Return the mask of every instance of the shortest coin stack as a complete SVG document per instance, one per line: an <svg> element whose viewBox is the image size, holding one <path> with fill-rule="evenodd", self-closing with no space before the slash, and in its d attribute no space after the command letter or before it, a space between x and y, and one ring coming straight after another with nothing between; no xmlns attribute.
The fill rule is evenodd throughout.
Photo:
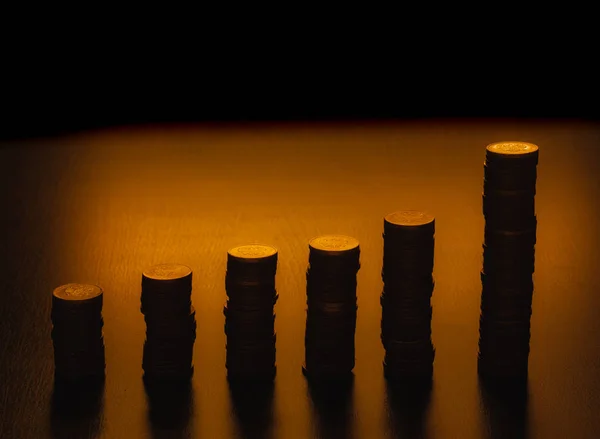
<svg viewBox="0 0 600 439"><path fill-rule="evenodd" d="M355 334L357 314L357 273L360 268L360 253L359 242L354 238L341 235L328 235L312 239L309 244L309 267L307 273L307 313L305 335L305 363L303 369L305 376L312 379L344 379L352 377L352 371L355 365Z"/></svg>
<svg viewBox="0 0 600 439"><path fill-rule="evenodd" d="M225 318L226 350L226 367L229 380L273 380L276 372L276 343L274 306L278 297L275 286L275 280L278 257L277 249L270 246L254 244L235 247L229 250L227 256L227 270L225 280L226 291L228 298L224 311Z"/></svg>
<svg viewBox="0 0 600 439"><path fill-rule="evenodd" d="M102 307L103 303L103 291L98 286L81 284L68 284L56 288L53 292L51 317L53 325L52 334L54 348L55 370L55 375L58 380L76 381L86 378L103 377L105 370L105 356L104 352Z"/></svg>
<svg viewBox="0 0 600 439"><path fill-rule="evenodd" d="M384 248L382 276L384 288L380 301L382 307L381 338L385 351L384 372L387 379L399 379L409 377L431 378L433 371L433 364L435 353L431 338L431 324L432 314L431 299L434 287L433 271L434 259L434 244L435 224L434 217L426 213L417 211L400 211L387 215L384 219Z"/></svg>
<svg viewBox="0 0 600 439"><path fill-rule="evenodd" d="M141 312L145 315L146 329L146 340L143 353L143 362L144 378L154 380L175 379L189 379L193 373L192 358L196 332L195 310L191 305L192 277L192 270L185 265L173 264L162 264L151 267L142 274Z"/></svg>

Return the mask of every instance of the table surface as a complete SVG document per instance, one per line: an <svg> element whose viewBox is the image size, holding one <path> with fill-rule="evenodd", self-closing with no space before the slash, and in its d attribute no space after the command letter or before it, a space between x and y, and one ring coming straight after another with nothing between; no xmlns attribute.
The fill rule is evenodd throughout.
<svg viewBox="0 0 600 439"><path fill-rule="evenodd" d="M467 438L596 438L600 433L600 288L597 253L600 176L600 124L566 121L408 121L392 123L298 124L227 126L159 126L110 129L55 138L0 143L0 222L3 228L0 288L0 438L242 438L403 438L408 437ZM481 387L476 373L483 225L481 198L485 145L498 140L525 140L540 145L536 204L538 227L529 378L526 398L500 396ZM401 209L427 209L436 215L435 285L432 328L436 354L432 389L425 394L409 395L388 390L382 372L383 349L379 338L383 215ZM359 272L355 378L351 388L332 396L309 388L301 372L305 318L305 275L310 237L331 232L355 236L361 244L361 268ZM272 394L248 392L242 397L230 392L225 374L224 281L227 248L250 242L270 243L279 249L276 316L278 370ZM168 416L152 416L142 380L141 358L146 326L139 308L141 273L148 265L176 261L194 268L193 300L198 327L194 353L195 372L189 400ZM50 310L52 288L68 282L94 282L105 289L103 316L107 366L105 384L96 403L60 401L54 395Z"/></svg>

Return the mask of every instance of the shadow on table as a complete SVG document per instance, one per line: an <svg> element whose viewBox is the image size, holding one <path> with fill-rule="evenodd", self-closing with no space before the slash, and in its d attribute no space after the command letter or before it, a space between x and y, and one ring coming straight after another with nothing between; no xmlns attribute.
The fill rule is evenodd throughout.
<svg viewBox="0 0 600 439"><path fill-rule="evenodd" d="M387 404L389 427L392 433L391 438L423 438L427 437L426 426L426 418L430 403L432 387L432 382L430 378L425 380L408 381L386 381L386 388Z"/></svg>
<svg viewBox="0 0 600 439"><path fill-rule="evenodd" d="M273 409L274 383L271 381L261 382L229 382L229 391L239 437L246 439L257 438L263 438L267 439L273 437Z"/></svg>
<svg viewBox="0 0 600 439"><path fill-rule="evenodd" d="M68 383L55 381L53 391L51 405L51 429L52 437L57 439L70 438L95 438L100 436L103 428L104 386L104 379L78 383Z"/></svg>
<svg viewBox="0 0 600 439"><path fill-rule="evenodd" d="M190 381L178 382L149 380L145 379L144 382L149 408L148 414L152 436L154 438L168 437L187 438L192 438L193 436L190 420L193 412L193 389Z"/></svg>
<svg viewBox="0 0 600 439"><path fill-rule="evenodd" d="M528 385L527 380L510 380L506 379L494 380L480 378L479 383L480 403L485 417L486 437L490 439L525 439L529 437L528 430L528 415L527 411L528 403Z"/></svg>
<svg viewBox="0 0 600 439"><path fill-rule="evenodd" d="M313 425L315 425L319 432L319 437L331 439L353 439L354 417L353 392L354 392L354 375L347 379L329 382L325 381L321 381L307 380L308 386L308 394L312 404L311 416Z"/></svg>

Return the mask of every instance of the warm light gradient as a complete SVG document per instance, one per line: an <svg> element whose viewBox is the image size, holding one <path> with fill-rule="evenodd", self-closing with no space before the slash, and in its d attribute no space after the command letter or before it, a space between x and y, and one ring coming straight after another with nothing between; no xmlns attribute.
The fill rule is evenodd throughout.
<svg viewBox="0 0 600 439"><path fill-rule="evenodd" d="M197 323L193 406L186 437L220 438L241 437L225 377L224 286L227 249L256 241L279 249L276 315L278 371L274 391L271 437L288 439L320 437L318 416L300 369L304 354L305 282L309 239L322 234L344 234L360 240L361 266L359 273L355 380L348 415L338 430L355 439L390 437L398 416L390 420L382 368L383 349L379 338L383 216L400 209L426 210L435 215L436 227L433 309L434 383L429 403L421 414L425 437L462 438L491 438L476 374L483 226L481 199L486 144L512 138L540 145L536 205L538 223L529 382L528 433L530 438L582 438L600 424L596 416L600 407L599 348L600 321L596 316L600 300L596 252L598 244L600 127L582 123L434 122L374 124L286 125L139 128L107 130L61 138L8 144L0 147L0 179L4 211L0 216L6 234L8 258L2 269L2 317L12 305L18 310L1 322L1 376L15 375L2 385L0 400L8 407L8 432L28 432L21 437L46 438L53 367L49 311L51 289L67 282L89 282L103 287L107 378L100 438L147 438L152 432L142 380L141 361L145 327L140 308L141 271L154 264L173 261L193 268L193 299ZM25 380L31 387L16 388ZM519 430L512 437L525 437Z"/></svg>

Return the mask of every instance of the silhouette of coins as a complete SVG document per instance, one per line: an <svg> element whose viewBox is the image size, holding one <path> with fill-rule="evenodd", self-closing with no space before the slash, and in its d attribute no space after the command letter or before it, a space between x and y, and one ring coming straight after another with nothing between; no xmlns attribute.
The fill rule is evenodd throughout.
<svg viewBox="0 0 600 439"><path fill-rule="evenodd" d="M193 355L193 348L196 336L196 328L195 311L191 304L192 280L192 270L184 265L168 263L153 266L142 273L141 311L144 315L146 326L146 340L144 345L142 365L146 382L170 380L183 381L189 380L193 373L192 359Z"/></svg>
<svg viewBox="0 0 600 439"><path fill-rule="evenodd" d="M309 264L306 276L307 282L307 313L305 333L305 362L302 370L309 379L339 379L351 376L355 363L355 346L354 342L357 312L356 278L360 265L360 251L358 239L342 235L327 235L314 238L309 243Z"/></svg>
<svg viewBox="0 0 600 439"><path fill-rule="evenodd" d="M430 213L411 210L390 213L384 217L382 281L385 285L380 300L382 308L381 339L385 350L384 367L384 375L390 380L409 378L428 378L432 377L435 351L431 338L431 324L432 314L431 299L435 284L433 280L435 219Z"/></svg>
<svg viewBox="0 0 600 439"><path fill-rule="evenodd" d="M102 310L103 302L103 291L99 286L71 283L54 289L52 299L51 319L53 327L51 334L54 349L55 371L55 376L58 380L71 381L79 381L87 379L104 377L105 369L105 355L104 351Z"/></svg>
<svg viewBox="0 0 600 439"><path fill-rule="evenodd" d="M225 320L226 348L226 364L228 379L234 381L272 380L276 373L276 344L274 307L278 298L275 286L278 253L274 246L251 244L235 247L229 250L227 256L227 270L225 278L225 286L228 299L224 309Z"/></svg>
<svg viewBox="0 0 600 439"><path fill-rule="evenodd" d="M537 221L535 213L535 198L539 147L531 143L510 141L493 143L486 147L486 159L484 164L483 207L485 226L483 249L483 268L481 274L482 283L478 369L480 374L490 377L522 377L527 375L530 334L530 323L534 285L532 277L535 269L535 252Z"/></svg>

